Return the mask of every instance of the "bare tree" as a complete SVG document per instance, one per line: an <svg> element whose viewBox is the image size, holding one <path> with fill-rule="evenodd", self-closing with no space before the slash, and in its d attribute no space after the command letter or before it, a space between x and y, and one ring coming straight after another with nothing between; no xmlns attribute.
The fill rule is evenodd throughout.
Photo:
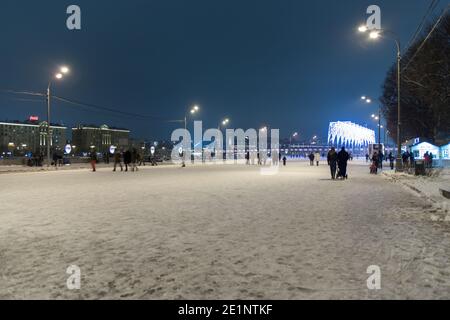
<svg viewBox="0 0 450 320"><path fill-rule="evenodd" d="M450 13L447 13L440 21L438 25L429 26L425 33L410 47L404 56L402 62L402 139L404 140L416 137L425 137L436 143L449 141L450 133ZM383 86L383 93L380 99L383 113L387 120L389 130L394 138L397 133L397 82L396 77L397 67L393 66L389 71Z"/></svg>

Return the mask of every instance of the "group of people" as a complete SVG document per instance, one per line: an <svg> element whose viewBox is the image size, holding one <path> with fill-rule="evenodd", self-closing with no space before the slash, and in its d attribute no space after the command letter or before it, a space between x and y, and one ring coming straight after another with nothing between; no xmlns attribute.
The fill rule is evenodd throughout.
<svg viewBox="0 0 450 320"><path fill-rule="evenodd" d="M413 168L415 163L415 158L413 153L411 152L407 151L402 154L402 159L403 167L406 168Z"/></svg>
<svg viewBox="0 0 450 320"><path fill-rule="evenodd" d="M317 153L310 153L308 156L308 157L310 161L310 165L313 166L315 165L319 166L321 157L320 153L316 152Z"/></svg>
<svg viewBox="0 0 450 320"><path fill-rule="evenodd" d="M428 168L432 168L433 166L433 161L434 157L433 153L427 151L424 156L425 167L426 166Z"/></svg>
<svg viewBox="0 0 450 320"><path fill-rule="evenodd" d="M140 152L136 148L132 148L125 151L116 149L113 156L114 161L113 172L117 172L117 167L120 167L120 170L125 172L129 171L129 169L133 172L139 170L138 166L145 165L144 158ZM91 151L90 157L92 170L92 171L96 173L96 165L98 161L98 157L95 149ZM152 165L156 165L156 161L153 156L151 160ZM109 163L109 154L108 156L108 160L105 160L106 163Z"/></svg>
<svg viewBox="0 0 450 320"><path fill-rule="evenodd" d="M340 179L348 179L347 168L347 164L351 157L350 154L346 151L344 146L339 152L336 152L336 149L333 147L328 153L327 157L327 161L331 171L331 176L333 180Z"/></svg>
<svg viewBox="0 0 450 320"><path fill-rule="evenodd" d="M263 154L262 158L259 152L255 153L250 153L248 150L245 155L246 165L255 165L255 160L257 160L257 164L261 166L265 166L267 162L268 157ZM282 162L285 167L287 163L287 159L286 156L282 156L282 154L275 150L271 155L271 156L272 165L279 165L282 160Z"/></svg>

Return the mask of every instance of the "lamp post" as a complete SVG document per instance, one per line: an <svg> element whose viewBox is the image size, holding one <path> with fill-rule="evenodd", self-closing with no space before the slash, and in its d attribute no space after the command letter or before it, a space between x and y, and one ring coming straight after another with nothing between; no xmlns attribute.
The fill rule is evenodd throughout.
<svg viewBox="0 0 450 320"><path fill-rule="evenodd" d="M398 109L397 132L397 150L396 167L396 171L399 172L403 171L402 165L401 148L401 86L401 60L402 58L400 41L399 37L393 32L388 30L380 29L369 30L366 26L361 26L357 29L363 33L370 31L369 36L370 39L375 40L379 38L384 34L393 36L391 37L395 42L397 50L397 95Z"/></svg>
<svg viewBox="0 0 450 320"><path fill-rule="evenodd" d="M377 116L374 114L372 114L372 118L377 121L378 121L378 144L381 145L381 127L382 129L381 120L381 108L379 108L378 112L378 116Z"/></svg>
<svg viewBox="0 0 450 320"><path fill-rule="evenodd" d="M198 105L194 105L190 110L189 113L192 115L196 114L200 109ZM188 114L186 111L184 118L184 123L185 135L187 131L187 120ZM186 167L185 160L185 153L183 156L182 163L182 167ZM189 148L191 148L191 141L189 141ZM186 135L184 138L184 141L188 140L187 139Z"/></svg>
<svg viewBox="0 0 450 320"><path fill-rule="evenodd" d="M50 79L47 89L47 143L47 167L49 167L51 162L51 146L52 140L51 119L51 91L52 87L53 79ZM64 66L60 68L60 72L55 75L54 78L58 80L61 80L64 76L64 75L69 73L69 68L65 66Z"/></svg>
<svg viewBox="0 0 450 320"><path fill-rule="evenodd" d="M218 130L221 131L221 127L225 127L229 124L230 120L227 118L226 118L221 122L219 122L218 126ZM214 154L216 159L217 159L216 148L216 144L214 144ZM226 137L225 138L226 140ZM222 142L223 144L223 141Z"/></svg>
<svg viewBox="0 0 450 320"><path fill-rule="evenodd" d="M295 133L291 134L290 138L289 151L291 154L292 157L292 151L291 153L292 145L292 139L297 137L299 135L298 132L293 132Z"/></svg>

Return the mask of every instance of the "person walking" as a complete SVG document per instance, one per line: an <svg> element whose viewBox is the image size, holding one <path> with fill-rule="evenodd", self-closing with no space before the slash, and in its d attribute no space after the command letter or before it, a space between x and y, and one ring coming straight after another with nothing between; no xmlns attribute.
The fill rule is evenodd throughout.
<svg viewBox="0 0 450 320"><path fill-rule="evenodd" d="M408 168L408 164L409 158L410 156L408 151L404 152L402 155L402 159L404 168Z"/></svg>
<svg viewBox="0 0 450 320"><path fill-rule="evenodd" d="M120 167L121 171L123 171L122 160L122 155L121 151L117 150L116 150L114 154L114 167L113 172L115 172L118 164Z"/></svg>
<svg viewBox="0 0 450 320"><path fill-rule="evenodd" d="M382 171L383 167L384 155L382 151L380 151L378 155L378 169L379 167Z"/></svg>
<svg viewBox="0 0 450 320"><path fill-rule="evenodd" d="M315 157L313 153L311 152L308 157L309 157L310 162L310 166L314 166L314 159Z"/></svg>
<svg viewBox="0 0 450 320"><path fill-rule="evenodd" d="M125 169L126 173L128 171L128 167L131 163L131 154L130 150L126 150L128 151L125 151L123 156L124 160Z"/></svg>
<svg viewBox="0 0 450 320"><path fill-rule="evenodd" d="M320 161L321 157L320 153L318 152L317 151L314 155L314 160L317 166L319 166Z"/></svg>
<svg viewBox="0 0 450 320"><path fill-rule="evenodd" d="M415 157L413 152L409 152L409 156L410 168L414 168L415 166Z"/></svg>
<svg viewBox="0 0 450 320"><path fill-rule="evenodd" d="M327 160L328 164L330 167L331 174L332 178L332 180L335 180L336 178L337 169L338 155L334 147L333 146L329 152L328 151Z"/></svg>
<svg viewBox="0 0 450 320"><path fill-rule="evenodd" d="M390 162L390 167L392 171L394 168L394 164L395 158L392 153L393 152L390 152L388 158Z"/></svg>
<svg viewBox="0 0 450 320"><path fill-rule="evenodd" d="M138 161L138 152L136 148L133 148L131 154L131 167L133 172L138 171L137 163Z"/></svg>
<svg viewBox="0 0 450 320"><path fill-rule="evenodd" d="M373 174L377 174L378 172L380 157L379 159L379 154L376 152L375 152L372 157L371 173Z"/></svg>
<svg viewBox="0 0 450 320"><path fill-rule="evenodd" d="M285 155L282 160L283 162L283 166L286 166L287 162L287 158Z"/></svg>
<svg viewBox="0 0 450 320"><path fill-rule="evenodd" d="M91 151L90 156L90 160L93 173L94 172L96 172L96 165L98 158L97 159L97 154L95 149L94 147Z"/></svg>
<svg viewBox="0 0 450 320"><path fill-rule="evenodd" d="M345 147L342 147L341 151L338 154L338 163L339 173L339 177L342 177L342 179L348 179L347 170L347 164L349 160L349 155L347 151L346 152Z"/></svg>

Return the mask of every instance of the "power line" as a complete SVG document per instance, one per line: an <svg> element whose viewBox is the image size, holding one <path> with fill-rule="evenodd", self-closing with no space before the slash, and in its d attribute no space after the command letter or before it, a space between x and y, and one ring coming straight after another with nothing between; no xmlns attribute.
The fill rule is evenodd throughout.
<svg viewBox="0 0 450 320"><path fill-rule="evenodd" d="M121 115L140 118L144 118L157 120L167 122L183 122L183 120L169 120L166 118L158 116L148 115L144 115L140 114L121 111L111 108L82 102L74 100L56 96L52 96L52 98L53 98L66 103L79 106L105 111Z"/></svg>
<svg viewBox="0 0 450 320"><path fill-rule="evenodd" d="M409 60L407 64L402 70L402 72L405 72L417 55L423 48L431 36L439 25L450 7L450 5L448 5L443 11L441 15L436 22L426 37L418 48L414 54Z"/></svg>
<svg viewBox="0 0 450 320"><path fill-rule="evenodd" d="M121 111L113 108L101 106L93 104L78 101L71 99L61 97L57 96L51 96L55 99L68 104L75 105L80 107L100 110L105 111L123 116L127 116L131 117L152 119L161 121L169 123L180 123L185 120L171 120L160 116L146 115L139 114L135 113ZM28 95L35 96L46 97L46 94L27 91L22 91L7 89L0 89L0 93L12 94L21 95ZM26 99L12 99L17 101L40 102L42 102L38 100Z"/></svg>
<svg viewBox="0 0 450 320"><path fill-rule="evenodd" d="M45 94L41 93L32 92L26 91L20 91L8 89L0 89L0 92L10 94L30 95L33 96L46 96Z"/></svg>
<svg viewBox="0 0 450 320"><path fill-rule="evenodd" d="M405 48L409 48L415 41L418 36L422 30L424 26L426 21L429 16L435 9L438 4L439 4L440 0L432 0L427 10L427 11L423 17L415 32L411 38L409 42Z"/></svg>

